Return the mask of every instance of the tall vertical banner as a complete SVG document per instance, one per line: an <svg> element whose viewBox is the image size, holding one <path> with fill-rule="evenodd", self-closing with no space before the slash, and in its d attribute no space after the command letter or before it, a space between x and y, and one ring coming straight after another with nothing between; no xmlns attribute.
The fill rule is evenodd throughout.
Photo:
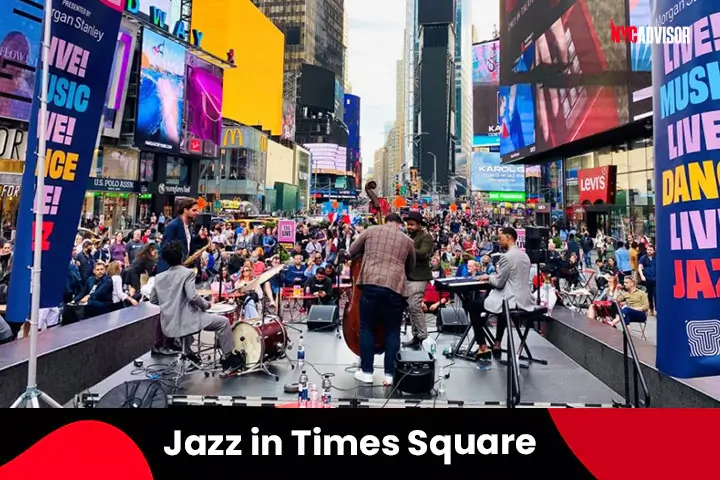
<svg viewBox="0 0 720 480"><path fill-rule="evenodd" d="M688 3L678 10L676 0L656 0L652 14L656 26L671 27L691 27L692 41L687 45L666 44L653 46L654 150L658 193L656 217L657 233L657 367L668 375L684 378L720 375L720 249L718 244L720 221L720 202L718 188L720 173L720 103L717 98L720 81L718 66L720 53L720 2L707 0Z"/></svg>
<svg viewBox="0 0 720 480"><path fill-rule="evenodd" d="M47 142L44 192L38 192L43 200L42 247L41 308L56 307L62 300L66 277L79 221L104 106L122 14L118 0L48 0L53 7L49 59ZM13 322L24 322L28 317L30 305L30 283L34 241L34 213L38 140L39 97L41 92L40 60L30 123L27 155L21 189L15 253L10 285L7 319Z"/></svg>

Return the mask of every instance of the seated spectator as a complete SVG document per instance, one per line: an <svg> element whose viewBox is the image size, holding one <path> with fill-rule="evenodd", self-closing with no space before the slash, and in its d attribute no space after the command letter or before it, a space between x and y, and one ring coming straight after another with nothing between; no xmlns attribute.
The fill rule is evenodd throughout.
<svg viewBox="0 0 720 480"><path fill-rule="evenodd" d="M324 265L322 254L320 253L315 253L312 258L313 258L312 263L308 263L308 265L304 273L306 278L313 278L318 270L322 269L324 272L325 263Z"/></svg>
<svg viewBox="0 0 720 480"><path fill-rule="evenodd" d="M635 323L645 323L647 320L647 313L649 310L649 302L647 293L638 289L635 280L630 276L625 276L624 281L624 292L621 293L616 300L622 305L621 311L623 315L626 324ZM617 318L610 325L617 325L621 319Z"/></svg>
<svg viewBox="0 0 720 480"><path fill-rule="evenodd" d="M84 318L89 318L109 312L113 304L113 281L106 274L106 266L102 263L97 263L93 269L94 276L89 278L80 293L76 297L74 302L85 305L85 311Z"/></svg>
<svg viewBox="0 0 720 480"><path fill-rule="evenodd" d="M332 305L332 282L326 275L324 268L317 268L313 277L310 278L306 281L305 286L306 294L315 297L315 300L311 299L304 300L304 308L309 309L313 304L328 305Z"/></svg>
<svg viewBox="0 0 720 480"><path fill-rule="evenodd" d="M609 324L616 315L612 315L612 310L607 308L605 302L611 301L617 298L621 292L621 287L618 282L616 277L610 275L605 282L605 287L596 301L589 308L587 314L588 318L605 322Z"/></svg>
<svg viewBox="0 0 720 480"><path fill-rule="evenodd" d="M303 256L300 254L296 254L293 258L293 262L284 273L284 286L287 287L302 286L305 281L305 267L303 264Z"/></svg>
<svg viewBox="0 0 720 480"><path fill-rule="evenodd" d="M116 308L120 308L124 307L126 302L134 306L138 305L138 302L125 292L123 286L123 282L121 276L121 267L119 262L112 261L107 268L107 276L109 276L112 281L113 288L112 293L112 301Z"/></svg>
<svg viewBox="0 0 720 480"><path fill-rule="evenodd" d="M565 280L568 284L570 288L577 288L580 283L581 278L580 275L577 255L575 253L571 253L567 262L564 263L560 270L560 278Z"/></svg>
<svg viewBox="0 0 720 480"><path fill-rule="evenodd" d="M439 292L435 286L435 279L441 278L441 272L439 267L431 267L431 272L433 279L428 282L423 299L422 308L423 312L428 313L437 313L439 309L444 307L450 300L450 294L447 292Z"/></svg>
<svg viewBox="0 0 720 480"><path fill-rule="evenodd" d="M496 273L496 270L489 255L484 255L481 259L478 269L479 275L488 275Z"/></svg>
<svg viewBox="0 0 720 480"><path fill-rule="evenodd" d="M13 334L12 330L8 324L1 315L0 317L0 345L13 341L15 337Z"/></svg>

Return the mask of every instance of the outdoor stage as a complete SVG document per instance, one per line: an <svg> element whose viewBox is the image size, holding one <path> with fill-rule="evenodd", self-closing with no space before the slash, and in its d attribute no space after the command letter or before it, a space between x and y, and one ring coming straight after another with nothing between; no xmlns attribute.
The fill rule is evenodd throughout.
<svg viewBox="0 0 720 480"><path fill-rule="evenodd" d="M378 386L360 386L353 378L355 357L342 339L338 338L334 331L307 332L305 325L294 324L304 333L306 352L306 370L310 380L320 390L321 374L333 373L333 402L348 406L355 405L398 407L419 406L428 408L453 406L476 407L505 405L507 368L495 359L488 369L479 369L478 364L461 359L450 360L441 355L442 351L460 338L449 334L438 335L436 371L439 377L440 368L451 375L444 383L445 394L418 396L403 394L382 386L382 356L375 357L375 378ZM547 360L549 365L532 364L529 369L520 369L522 406L585 406L608 407L621 397L534 331L527 338L534 357ZM284 385L297 382L300 372L292 367L286 358L269 363L269 369L280 377L279 381L259 371L245 376L222 379L197 372L189 374L179 383L180 389L174 390L171 381L163 380L164 388L170 397L172 406L189 404L204 405L222 404L226 405L269 406L297 401L296 396L284 393ZM144 367L140 368L130 364L83 393L90 397L99 398L111 389L128 381L148 379L148 373L174 361L173 357L151 357L149 353L142 357ZM295 345L300 334L289 328L289 333ZM295 362L296 352L295 348L288 350L288 357ZM515 333L517 346L520 341ZM391 392L392 398L386 401Z"/></svg>

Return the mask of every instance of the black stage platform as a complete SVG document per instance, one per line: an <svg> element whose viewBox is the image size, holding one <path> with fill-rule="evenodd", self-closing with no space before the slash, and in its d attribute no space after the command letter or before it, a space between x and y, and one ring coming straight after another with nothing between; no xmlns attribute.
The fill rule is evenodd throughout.
<svg viewBox="0 0 720 480"><path fill-rule="evenodd" d="M438 355L437 370L443 369L451 375L445 382L445 392L434 397L405 395L393 391L392 399L386 403L386 399L393 389L382 387L382 357L377 357L375 363L375 379L379 386L359 386L353 376L355 358L342 339L338 339L334 332L306 332L305 325L295 325L303 330L305 338L307 371L311 382L320 388L321 378L319 373L335 373L333 398L341 403L358 402L372 406L406 406L422 401L423 406L475 405L480 406L502 405L506 396L506 367L497 361L492 361L489 369L481 370L477 364L456 358L455 364L441 355L442 351L459 338L443 333L438 338ZM585 406L607 407L621 397L539 335L532 331L527 342L535 357L547 360L549 365L534 364L520 371L522 401L525 406ZM174 391L167 381L167 393L172 395L173 404L221 404L266 405L295 401L295 396L284 393L284 384L297 382L300 372L292 369L288 361L284 359L271 362L269 369L281 377L279 381L259 371L246 376L224 379L205 375L201 372L190 373L180 383L181 389ZM146 379L148 373L130 364L83 393L101 396L114 387L128 381ZM154 364L172 362L172 358L157 359L147 354L142 358L145 367ZM299 333L288 330L296 345ZM287 354L294 361L297 353L293 347Z"/></svg>

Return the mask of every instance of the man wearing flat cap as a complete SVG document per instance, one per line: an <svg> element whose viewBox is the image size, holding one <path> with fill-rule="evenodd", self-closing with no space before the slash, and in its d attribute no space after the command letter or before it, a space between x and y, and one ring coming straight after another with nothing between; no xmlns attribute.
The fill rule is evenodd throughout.
<svg viewBox="0 0 720 480"><path fill-rule="evenodd" d="M430 267L430 260L433 253L434 243L432 236L424 229L425 219L419 212L410 212L405 218L407 230L414 243L415 256L416 260L414 269L408 272L408 280L406 284L406 294L408 305L408 312L411 321L413 337L410 341L403 345L409 348L419 348L422 342L428 337L425 315L422 309L422 303L428 283L432 278Z"/></svg>

